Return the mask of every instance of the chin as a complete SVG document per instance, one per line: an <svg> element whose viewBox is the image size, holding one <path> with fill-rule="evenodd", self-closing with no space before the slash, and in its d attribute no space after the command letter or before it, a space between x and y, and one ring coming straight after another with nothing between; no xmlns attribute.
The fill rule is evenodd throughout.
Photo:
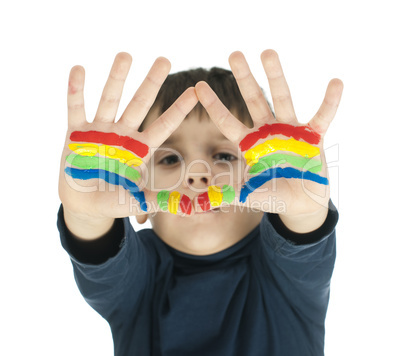
<svg viewBox="0 0 402 356"><path fill-rule="evenodd" d="M160 238L173 248L186 253L197 255L203 255L212 254L223 250L231 246L243 238L259 224L263 215L261 212L252 212L248 209L237 209L232 206L228 207L220 207L204 212L187 217L183 217L166 213L158 213L152 219L152 224L155 231Z"/></svg>

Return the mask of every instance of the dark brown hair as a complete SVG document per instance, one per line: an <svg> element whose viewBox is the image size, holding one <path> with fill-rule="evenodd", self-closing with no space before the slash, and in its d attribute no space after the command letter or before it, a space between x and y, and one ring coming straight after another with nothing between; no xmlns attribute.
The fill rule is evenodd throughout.
<svg viewBox="0 0 402 356"><path fill-rule="evenodd" d="M164 113L187 88L195 86L198 81L206 81L214 91L225 106L242 122L249 127L253 126L252 120L243 98L241 94L235 79L231 71L216 67L209 69L199 68L183 71L168 75L159 92L154 103L151 108L150 113L157 109L159 114ZM207 111L198 102L192 112L198 113L200 117ZM148 114L144 121L147 121ZM142 131L143 123L140 128Z"/></svg>

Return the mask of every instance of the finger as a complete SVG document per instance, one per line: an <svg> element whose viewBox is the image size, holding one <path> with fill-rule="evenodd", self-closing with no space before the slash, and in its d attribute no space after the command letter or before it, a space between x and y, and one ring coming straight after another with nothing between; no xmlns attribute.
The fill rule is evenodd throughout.
<svg viewBox="0 0 402 356"><path fill-rule="evenodd" d="M229 58L229 62L233 73L235 77L241 93L244 99L251 116L254 122L255 126L260 126L269 121L274 121L274 117L271 111L267 101L261 89L252 74L245 58L241 52L233 52Z"/></svg>
<svg viewBox="0 0 402 356"><path fill-rule="evenodd" d="M94 121L99 122L104 122L109 123L114 121L117 112L123 89L132 61L132 57L128 53L122 52L117 54L113 64L107 81L104 88Z"/></svg>
<svg viewBox="0 0 402 356"><path fill-rule="evenodd" d="M231 113L224 105L209 85L205 82L198 82L195 87L198 98L211 119L222 133L226 137L231 141L237 143L241 140L239 139L244 136L246 131L250 130L235 117Z"/></svg>
<svg viewBox="0 0 402 356"><path fill-rule="evenodd" d="M318 133L323 136L326 132L331 122L335 116L338 107L340 102L343 90L343 82L338 79L333 79L329 82L323 102L314 117L310 120L309 125L312 129Z"/></svg>
<svg viewBox="0 0 402 356"><path fill-rule="evenodd" d="M142 83L136 92L131 101L125 110L119 122L123 123L128 126L134 129L138 129L142 121L147 114L155 100L158 93L162 85L169 73L171 66L170 61L163 57L156 58L156 60Z"/></svg>
<svg viewBox="0 0 402 356"><path fill-rule="evenodd" d="M190 111L194 108L198 101L194 88L190 87L184 92L181 95L169 108L142 133L145 137L146 141L150 144L151 147L158 147L174 132Z"/></svg>
<svg viewBox="0 0 402 356"><path fill-rule="evenodd" d="M80 66L74 66L70 71L68 87L67 103L68 107L68 122L69 126L78 126L84 124L86 121L83 90L84 90L85 72L84 68Z"/></svg>
<svg viewBox="0 0 402 356"><path fill-rule="evenodd" d="M279 59L278 54L272 50L266 50L261 55L261 60L268 79L276 117L277 121L295 125L298 123L296 117L288 85L285 78Z"/></svg>

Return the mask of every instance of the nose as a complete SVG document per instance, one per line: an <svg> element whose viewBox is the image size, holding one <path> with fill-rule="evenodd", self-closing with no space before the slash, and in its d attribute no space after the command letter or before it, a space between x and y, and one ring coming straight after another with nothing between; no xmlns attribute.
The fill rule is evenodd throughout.
<svg viewBox="0 0 402 356"><path fill-rule="evenodd" d="M190 186L196 184L201 184L208 185L209 179L207 177L201 176L197 178L191 177L190 176L187 180L188 185Z"/></svg>
<svg viewBox="0 0 402 356"><path fill-rule="evenodd" d="M200 160L202 161L191 162L193 163L189 164L186 170L186 174L185 179L186 183L189 188L201 189L205 189L206 187L210 185L211 179L211 169L207 162Z"/></svg>

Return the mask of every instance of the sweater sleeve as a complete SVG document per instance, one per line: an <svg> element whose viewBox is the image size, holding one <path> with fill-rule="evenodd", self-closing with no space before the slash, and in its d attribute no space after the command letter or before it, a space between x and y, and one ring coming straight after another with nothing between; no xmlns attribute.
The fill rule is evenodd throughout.
<svg viewBox="0 0 402 356"><path fill-rule="evenodd" d="M303 320L311 326L314 331L321 332L324 328L324 323L329 300L330 282L333 272L336 254L335 229L338 219L338 211L330 200L328 215L323 225L315 231L307 234L298 234L288 230L278 217L271 214L265 214L261 223L261 232L265 264L267 272L279 290L280 296L284 301L292 306L292 310Z"/></svg>
<svg viewBox="0 0 402 356"><path fill-rule="evenodd" d="M115 223L108 235L96 241L91 242L79 241L70 234L64 222L63 206L59 209L57 225L59 230L62 246L69 255L73 266L74 278L81 293L88 304L107 320L119 313L128 313L124 308L130 307L124 303L119 302L128 297L127 293L131 293L130 297L133 306L139 300L145 287L149 270L144 246L133 229L128 218L116 219ZM135 283L135 288L131 287Z"/></svg>

